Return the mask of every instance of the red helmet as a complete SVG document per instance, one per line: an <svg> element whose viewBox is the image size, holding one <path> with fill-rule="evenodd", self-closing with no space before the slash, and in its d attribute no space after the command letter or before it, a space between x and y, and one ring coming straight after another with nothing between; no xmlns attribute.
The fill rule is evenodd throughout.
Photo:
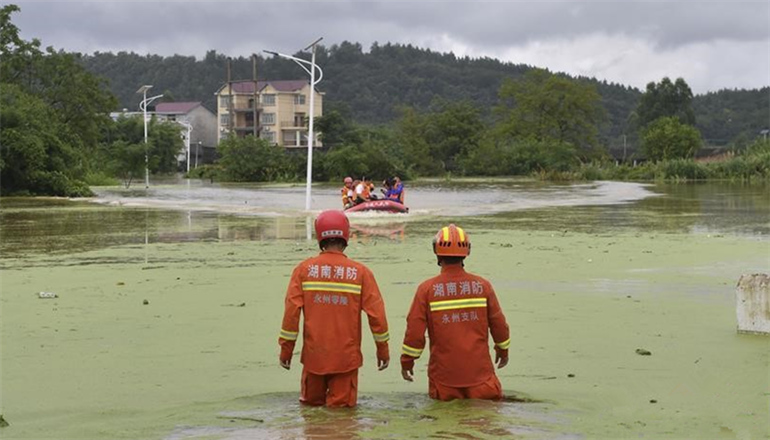
<svg viewBox="0 0 770 440"><path fill-rule="evenodd" d="M341 238L348 242L350 229L348 217L341 211L335 210L327 210L319 214L315 221L315 225L316 237L319 243L324 239L333 238Z"/></svg>
<svg viewBox="0 0 770 440"><path fill-rule="evenodd" d="M463 229L451 224L440 229L433 240L433 245L434 253L439 256L466 257L470 254L470 250L471 244L468 236Z"/></svg>
<svg viewBox="0 0 770 440"><path fill-rule="evenodd" d="M351 184L353 183L353 179L350 177L345 177L344 179L344 183L346 184L351 183Z"/></svg>

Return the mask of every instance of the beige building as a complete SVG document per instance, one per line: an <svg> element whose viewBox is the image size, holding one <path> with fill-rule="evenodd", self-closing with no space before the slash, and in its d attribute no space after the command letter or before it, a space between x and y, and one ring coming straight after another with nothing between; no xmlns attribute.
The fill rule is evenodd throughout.
<svg viewBox="0 0 770 440"><path fill-rule="evenodd" d="M217 104L218 142L225 138L231 133L236 136L255 135L275 144L289 148L307 147L307 138L310 97L310 81L297 80L259 81L246 80L244 81L234 81L224 85L217 91ZM323 94L315 90L314 117L318 119L323 113ZM315 130L313 147L321 147Z"/></svg>

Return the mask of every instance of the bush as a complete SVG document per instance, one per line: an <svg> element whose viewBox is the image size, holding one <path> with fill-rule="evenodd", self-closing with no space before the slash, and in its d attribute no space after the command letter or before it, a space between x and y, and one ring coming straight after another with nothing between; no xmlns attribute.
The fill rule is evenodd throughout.
<svg viewBox="0 0 770 440"><path fill-rule="evenodd" d="M86 174L84 180L87 185L92 186L115 186L120 184L120 181L114 177L113 177L102 171L96 172L90 172Z"/></svg>
<svg viewBox="0 0 770 440"><path fill-rule="evenodd" d="M262 139L247 136L243 138L230 137L219 144L221 173L217 174L225 180L240 182L293 180L297 178L295 170L286 150L282 147L273 145Z"/></svg>
<svg viewBox="0 0 770 440"><path fill-rule="evenodd" d="M577 171L576 176L581 180L607 180L608 171L613 165L606 164L604 169L600 164L589 163L591 164L582 164Z"/></svg>
<svg viewBox="0 0 770 440"><path fill-rule="evenodd" d="M665 161L660 163L658 177L669 180L701 180L706 179L711 175L710 171L706 165L687 159L674 159L676 160Z"/></svg>
<svg viewBox="0 0 770 440"><path fill-rule="evenodd" d="M700 132L694 127L681 123L677 117L662 117L655 120L648 125L644 131L642 137L642 147L648 159L653 160L664 160L686 158L691 158L701 145L701 141Z"/></svg>
<svg viewBox="0 0 770 440"><path fill-rule="evenodd" d="M186 175L187 178L207 179L212 182L216 180L222 180L222 170L220 166L215 164L206 164L196 168L192 168Z"/></svg>
<svg viewBox="0 0 770 440"><path fill-rule="evenodd" d="M35 189L32 193L42 195L49 195L63 197L93 197L93 193L85 182L78 180L69 178L63 173L59 171L51 172L35 172L30 175L30 181Z"/></svg>

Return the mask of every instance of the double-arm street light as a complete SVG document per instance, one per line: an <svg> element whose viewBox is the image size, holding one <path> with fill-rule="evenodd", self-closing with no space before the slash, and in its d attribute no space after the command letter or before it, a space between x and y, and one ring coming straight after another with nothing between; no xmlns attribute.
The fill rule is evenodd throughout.
<svg viewBox="0 0 770 440"><path fill-rule="evenodd" d="M162 97L162 94L147 98L147 91L154 86L151 85L143 85L137 90L136 94L143 94L143 99L138 106L143 113L144 127L145 158L145 179L146 189L149 189L149 177L148 154L148 145L147 147L148 139L147 112L147 106L154 100Z"/></svg>
<svg viewBox="0 0 770 440"><path fill-rule="evenodd" d="M304 70L310 75L310 99L309 110L310 114L309 118L308 141L307 179L306 187L306 200L305 209L310 211L311 203L312 165L313 155L314 133L313 134L314 124L314 105L315 85L319 83L323 77L323 73L320 67L315 64L315 50L316 46L324 37L320 37L312 43L302 50L305 51L311 48L311 61L304 60L296 57L272 51L263 50L265 52L277 56L293 60ZM318 80L315 77L317 69L319 73ZM309 70L306 65L310 66Z"/></svg>

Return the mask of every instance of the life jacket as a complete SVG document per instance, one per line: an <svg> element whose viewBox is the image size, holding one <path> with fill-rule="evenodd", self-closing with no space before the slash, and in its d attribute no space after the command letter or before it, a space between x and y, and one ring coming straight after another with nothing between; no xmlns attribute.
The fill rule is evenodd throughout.
<svg viewBox="0 0 770 440"><path fill-rule="evenodd" d="M351 200L353 195L353 189L345 186L343 186L341 190L341 194L343 205L344 206L348 204Z"/></svg>
<svg viewBox="0 0 770 440"><path fill-rule="evenodd" d="M355 192L356 194L356 198L361 198L366 201L370 200L370 188L368 183L366 182L362 182L357 186L356 187ZM360 192L359 190L360 187Z"/></svg>
<svg viewBox="0 0 770 440"><path fill-rule="evenodd" d="M389 200L397 201L402 204L404 204L405 191L403 183L399 183L389 190L387 196Z"/></svg>

